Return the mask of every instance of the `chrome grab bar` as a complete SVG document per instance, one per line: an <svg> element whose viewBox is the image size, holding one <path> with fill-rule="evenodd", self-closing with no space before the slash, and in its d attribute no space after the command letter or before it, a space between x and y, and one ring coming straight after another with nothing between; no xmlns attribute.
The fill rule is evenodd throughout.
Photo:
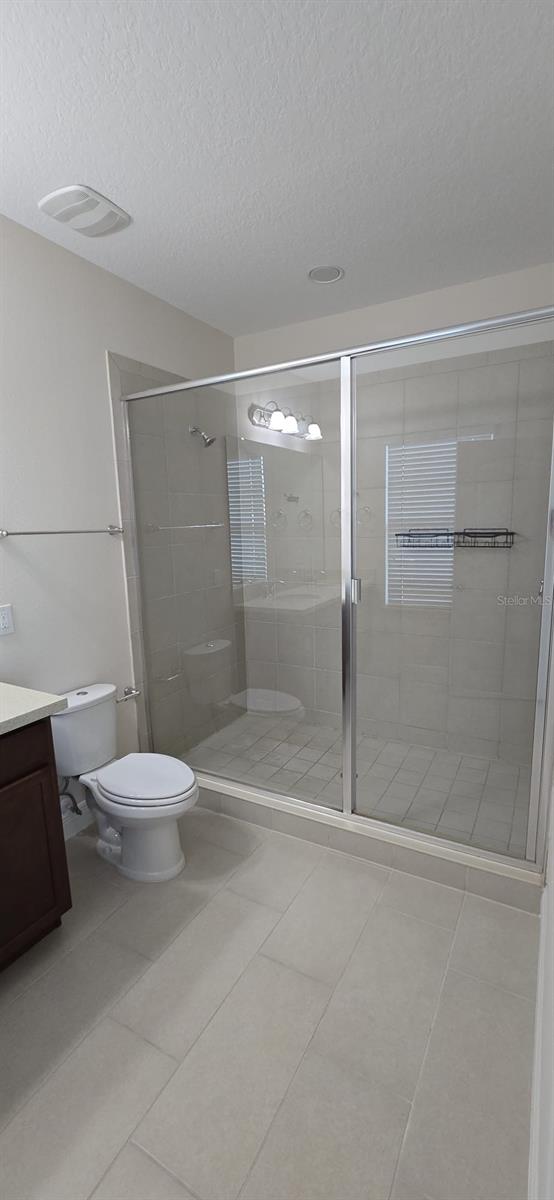
<svg viewBox="0 0 554 1200"><path fill-rule="evenodd" d="M0 529L0 539L4 539L9 537L32 536L50 536L64 534L89 534L107 533L111 536L119 534L123 534L123 527L118 525L110 525L106 527L95 529L71 529L41 530L9 531L5 529Z"/></svg>
<svg viewBox="0 0 554 1200"><path fill-rule="evenodd" d="M121 696L116 697L116 703L122 703L132 699L136 698L141 695L141 690L133 686L125 686L121 695Z"/></svg>

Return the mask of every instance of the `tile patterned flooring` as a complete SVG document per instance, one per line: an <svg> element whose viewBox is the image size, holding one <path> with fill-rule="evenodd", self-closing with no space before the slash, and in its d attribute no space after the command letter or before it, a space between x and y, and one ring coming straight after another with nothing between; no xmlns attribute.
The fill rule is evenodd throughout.
<svg viewBox="0 0 554 1200"><path fill-rule="evenodd" d="M140 885L126 880L96 856L93 837L84 833L67 844L75 906L55 931L0 975L1 1032L0 1195L9 1200L366 1200L525 1200L538 919L528 913L198 807L181 822L188 867L167 885Z"/></svg>
<svg viewBox="0 0 554 1200"><path fill-rule="evenodd" d="M361 735L358 740L358 812L374 817L513 857L524 857L529 803L530 769L506 762ZM246 714L227 727L205 739L184 756L191 766L318 804L337 808L341 807L341 731L334 727Z"/></svg>

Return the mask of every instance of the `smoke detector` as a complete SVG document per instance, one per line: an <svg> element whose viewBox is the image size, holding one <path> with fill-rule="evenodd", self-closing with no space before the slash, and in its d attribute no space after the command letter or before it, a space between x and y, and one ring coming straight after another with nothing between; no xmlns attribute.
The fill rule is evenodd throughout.
<svg viewBox="0 0 554 1200"><path fill-rule="evenodd" d="M70 185L47 194L38 203L39 209L61 223L88 237L97 237L120 231L129 225L131 221L130 216L113 202L86 185Z"/></svg>

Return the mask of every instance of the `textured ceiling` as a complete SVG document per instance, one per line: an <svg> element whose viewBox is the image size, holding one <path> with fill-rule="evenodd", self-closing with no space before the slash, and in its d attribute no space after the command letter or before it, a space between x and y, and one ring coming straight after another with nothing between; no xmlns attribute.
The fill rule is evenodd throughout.
<svg viewBox="0 0 554 1200"><path fill-rule="evenodd" d="M3 85L1 210L24 225L222 329L235 335L370 304L547 261L552 255L552 5L545 0L190 0L1 0L0 21ZM92 242L54 223L35 208L41 195L71 182L86 182L130 212L134 223L121 234ZM306 279L307 269L319 263L338 263L347 270L344 282L317 287Z"/></svg>

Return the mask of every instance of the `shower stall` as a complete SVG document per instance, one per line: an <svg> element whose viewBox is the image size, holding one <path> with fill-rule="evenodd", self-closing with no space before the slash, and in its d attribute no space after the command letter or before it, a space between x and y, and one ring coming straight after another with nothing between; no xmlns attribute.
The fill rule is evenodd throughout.
<svg viewBox="0 0 554 1200"><path fill-rule="evenodd" d="M494 857L541 862L545 814L541 786L552 605L552 552L553 310L540 310L392 340L298 362L132 392L123 399L134 488L146 721L145 747L183 757L195 768L203 786L276 806L284 803L342 813L356 830L364 820Z"/></svg>

